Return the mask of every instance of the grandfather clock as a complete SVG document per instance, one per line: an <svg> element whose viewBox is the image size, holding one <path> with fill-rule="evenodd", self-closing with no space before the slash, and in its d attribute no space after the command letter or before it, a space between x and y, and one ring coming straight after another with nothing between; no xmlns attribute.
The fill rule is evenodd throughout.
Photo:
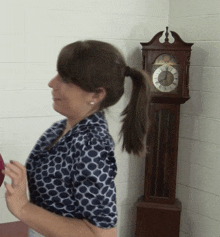
<svg viewBox="0 0 220 237"><path fill-rule="evenodd" d="M189 91L188 87L189 81L189 68L192 43L185 43L176 32L170 31L174 40L173 44L169 42L169 38L168 27L166 27L165 40L162 44L159 40L164 32L162 31L156 34L150 42L142 43L143 68L150 77L151 83L151 93L152 97L149 110L150 126L147 141L148 152L146 156L145 183L145 188L144 197L140 199L137 208L136 237L179 237L181 206L181 202L175 198L178 146L179 127L180 105L186 102L189 98Z"/></svg>

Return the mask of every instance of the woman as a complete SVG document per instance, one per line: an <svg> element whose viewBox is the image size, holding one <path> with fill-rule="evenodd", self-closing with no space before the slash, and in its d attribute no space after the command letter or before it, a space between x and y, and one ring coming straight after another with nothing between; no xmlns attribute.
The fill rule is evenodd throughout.
<svg viewBox="0 0 220 237"><path fill-rule="evenodd" d="M123 121L121 132L123 139L123 147L127 152L138 155L142 152L144 147L143 142L147 128L147 110L149 102L149 95L146 82L146 76L137 70L126 66L124 58L115 47L107 43L89 40L90 41L79 41L65 46L60 52L57 63L58 74L47 84L52 88L54 110L66 117L66 119L56 122L39 138L26 163L26 168L17 161L11 161L3 173L12 179L12 185L6 183L6 202L11 213L30 227L29 236L78 237L116 237L117 214L116 205L116 192L114 180L117 173L117 169L114 154L114 143L109 133L104 113L104 109L117 103L123 94L125 77L130 76L133 82L133 89L130 102L122 113ZM28 201L26 194L26 175L30 194L30 201Z"/></svg>

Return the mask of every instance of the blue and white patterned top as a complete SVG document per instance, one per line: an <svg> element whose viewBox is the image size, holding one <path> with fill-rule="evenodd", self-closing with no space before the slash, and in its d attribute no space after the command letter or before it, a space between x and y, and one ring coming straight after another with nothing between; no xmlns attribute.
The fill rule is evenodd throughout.
<svg viewBox="0 0 220 237"><path fill-rule="evenodd" d="M55 123L48 129L43 134L39 139L30 154L26 163L27 175L31 202L47 210L62 216L82 219L86 219L91 223L102 228L114 228L117 222L116 197L116 189L114 179L117 173L117 168L114 153L114 143L112 138L109 134L106 120L103 112L97 112L78 123L67 133L51 148L47 149L56 138L61 134L65 127L67 119Z"/></svg>

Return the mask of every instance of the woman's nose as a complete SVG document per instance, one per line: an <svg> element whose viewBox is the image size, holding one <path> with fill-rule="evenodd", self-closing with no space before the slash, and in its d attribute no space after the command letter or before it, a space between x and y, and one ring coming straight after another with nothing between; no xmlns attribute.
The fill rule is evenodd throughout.
<svg viewBox="0 0 220 237"><path fill-rule="evenodd" d="M48 86L51 88L56 88L57 86L58 81L57 78L58 80L58 75L57 75L49 81Z"/></svg>

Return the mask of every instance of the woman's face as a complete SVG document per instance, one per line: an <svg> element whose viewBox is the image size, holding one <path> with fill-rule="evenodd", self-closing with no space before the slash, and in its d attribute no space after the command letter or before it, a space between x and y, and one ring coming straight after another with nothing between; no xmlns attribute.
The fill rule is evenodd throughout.
<svg viewBox="0 0 220 237"><path fill-rule="evenodd" d="M80 120L83 118L94 109L91 104L92 101L93 103L93 93L86 92L76 85L71 83L66 83L62 81L62 79L58 73L48 84L49 87L52 88L53 104L53 106L54 110L63 115L76 121Z"/></svg>

